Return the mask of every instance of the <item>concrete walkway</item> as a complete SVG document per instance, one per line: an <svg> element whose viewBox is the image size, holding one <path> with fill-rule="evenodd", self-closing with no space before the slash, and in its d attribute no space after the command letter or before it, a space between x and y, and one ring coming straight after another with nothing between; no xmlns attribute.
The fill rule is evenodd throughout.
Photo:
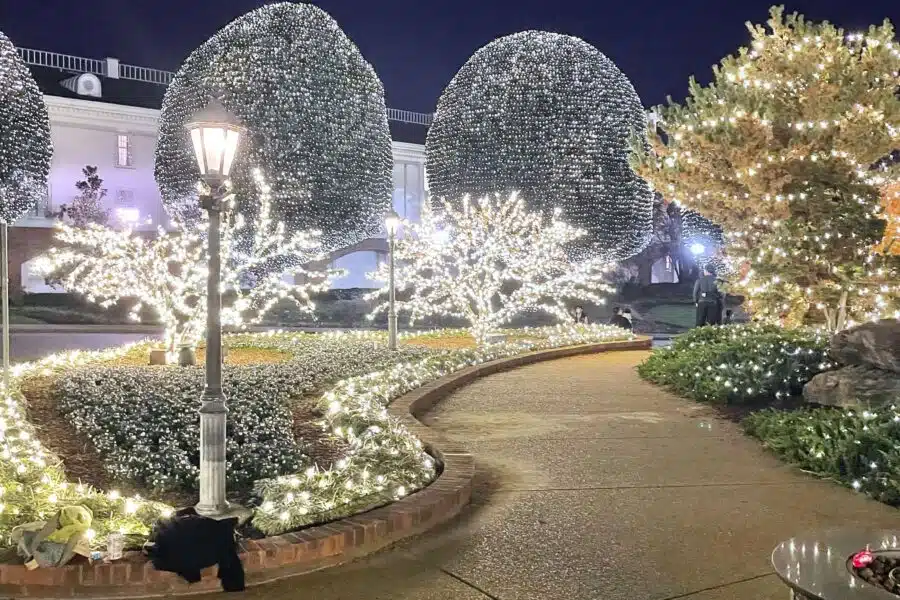
<svg viewBox="0 0 900 600"><path fill-rule="evenodd" d="M705 407L677 398L639 380L633 369L647 353L629 352L573 358L536 365L489 377L454 394L429 415L428 424L465 443L476 456L480 472L473 504L459 519L437 531L355 564L251 590L244 597L257 599L378 600L620 600L714 600L782 600L789 595L770 571L769 556L777 542L807 529L852 525L867 525L900 528L900 512L832 484L809 477L776 461L732 424L719 420Z"/></svg>

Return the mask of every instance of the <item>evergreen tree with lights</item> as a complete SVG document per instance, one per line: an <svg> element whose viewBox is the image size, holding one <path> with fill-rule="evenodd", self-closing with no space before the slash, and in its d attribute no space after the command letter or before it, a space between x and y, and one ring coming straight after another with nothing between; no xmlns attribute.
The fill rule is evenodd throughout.
<svg viewBox="0 0 900 600"><path fill-rule="evenodd" d="M383 87L374 70L334 20L322 10L309 4L283 2L263 5L228 24L187 58L166 92L162 108L155 171L162 198L169 212L189 221L199 219L196 186L199 176L192 146L184 127L186 121L214 95L248 127L231 177L239 211L252 221L259 204L259 192L253 181L252 168L259 167L268 175L274 214L292 231L321 230L323 244L328 250L350 245L379 233L383 216L390 208L393 163Z"/></svg>
<svg viewBox="0 0 900 600"><path fill-rule="evenodd" d="M411 324L429 316L455 317L465 320L478 343L484 343L489 333L525 312L545 312L564 322L571 319L566 302L578 301L604 303L601 293L612 291L604 282L609 266L600 259L570 260L565 249L587 233L560 220L560 211L553 211L551 216L528 210L523 199L514 195L487 197L472 202L467 196L459 203L443 202L441 210L425 209L420 224L405 224L403 237L396 243L396 293L409 298L398 302L398 310L408 312ZM388 265L382 265L369 277L378 281L388 280ZM370 295L369 299L383 297L388 291L384 288ZM387 302L376 308L376 313L388 309Z"/></svg>
<svg viewBox="0 0 900 600"><path fill-rule="evenodd" d="M101 225L106 225L109 219L109 210L103 206L103 200L109 191L103 186L103 179L99 176L97 166L87 165L81 170L85 178L75 183L80 194L74 198L70 206L65 207L65 215L70 218L75 227L84 227L90 223Z"/></svg>
<svg viewBox="0 0 900 600"><path fill-rule="evenodd" d="M204 233L198 228L182 224L176 217L174 231L159 228L157 237L150 240L129 230L121 231L91 223L78 227L63 223L58 224L57 241L61 244L40 259L39 270L66 289L86 296L87 300L108 307L123 299L135 299L130 318L138 321L144 308L156 313L164 327L164 342L170 361L182 346L195 347L203 338L206 320L207 246ZM339 275L339 271L301 266L325 260L318 231L287 233L284 223L273 221L268 186L261 172L255 169L252 175L261 192L260 209L254 221L248 224L240 214L226 222L222 235L222 283L223 299L222 324L235 327L259 322L276 303L282 300L292 301L302 312L312 314L315 308L311 295L326 291L332 278ZM273 262L281 265L290 264L286 271L269 267Z"/></svg>
<svg viewBox="0 0 900 600"><path fill-rule="evenodd" d="M639 98L627 77L599 50L577 37L539 31L526 31L497 39L477 51L458 72L442 94L426 142L426 163L431 191L435 196L457 201L466 195L477 196L518 192L530 210L562 209L562 219L587 231L571 254L580 258L596 256L611 260L628 258L643 249L650 235L652 195L647 184L634 173L628 162L630 135L644 135L647 120Z"/></svg>
<svg viewBox="0 0 900 600"><path fill-rule="evenodd" d="M722 225L727 235L727 257L735 272L734 290L747 296L749 308L759 317L791 324L817 321L836 331L859 321L895 315L900 287L897 260L873 252L886 230L879 195L880 187L897 179L897 169L884 159L900 146L900 98L897 91L900 50L889 22L849 36L829 23L813 23L775 7L767 27L748 24L753 44L720 62L711 84L703 87L691 79L687 101L657 108L661 130L652 136L650 152L638 139L632 164L660 192Z"/></svg>
<svg viewBox="0 0 900 600"><path fill-rule="evenodd" d="M27 212L34 209L45 195L52 151L48 113L40 91L25 63L19 56L11 41L0 31L0 222L10 225Z"/></svg>

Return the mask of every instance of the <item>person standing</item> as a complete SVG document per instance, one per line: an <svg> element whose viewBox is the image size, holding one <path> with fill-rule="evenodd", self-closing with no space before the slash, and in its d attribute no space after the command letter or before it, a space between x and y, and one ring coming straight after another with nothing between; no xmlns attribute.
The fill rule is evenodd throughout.
<svg viewBox="0 0 900 600"><path fill-rule="evenodd" d="M721 320L721 307L720 303L721 297L717 286L717 282L714 268L710 265L706 265L703 271L703 275L695 282L693 292L693 297L696 307L696 326L711 325L719 324Z"/></svg>
<svg viewBox="0 0 900 600"><path fill-rule="evenodd" d="M630 310L628 311L628 315L626 318L625 311L620 307L615 307L613 316L610 320L610 324L619 327L630 330L632 329Z"/></svg>

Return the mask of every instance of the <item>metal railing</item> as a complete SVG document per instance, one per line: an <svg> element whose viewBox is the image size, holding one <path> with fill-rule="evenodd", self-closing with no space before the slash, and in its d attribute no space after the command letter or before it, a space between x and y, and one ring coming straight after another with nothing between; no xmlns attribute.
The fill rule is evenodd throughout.
<svg viewBox="0 0 900 600"><path fill-rule="evenodd" d="M54 68L75 73L91 73L96 75L107 76L108 61L27 48L17 48L18 53L26 64L33 66ZM118 64L118 78L127 80L165 86L169 85L176 73L146 67L124 64ZM387 118L392 121L425 126L430 126L433 119L433 113L420 113L401 109L387 108Z"/></svg>
<svg viewBox="0 0 900 600"><path fill-rule="evenodd" d="M40 50L23 48L17 48L19 54L25 63L30 65L54 68L81 73L92 73L98 75L105 75L105 61Z"/></svg>

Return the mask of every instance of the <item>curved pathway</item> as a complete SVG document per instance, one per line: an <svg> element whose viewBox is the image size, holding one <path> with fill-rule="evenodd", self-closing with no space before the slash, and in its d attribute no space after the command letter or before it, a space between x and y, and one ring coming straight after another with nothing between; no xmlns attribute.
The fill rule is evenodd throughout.
<svg viewBox="0 0 900 600"><path fill-rule="evenodd" d="M453 394L428 415L427 423L471 449L479 469L472 506L450 524L385 552L347 566L250 590L245 597L273 600L311 598L319 600L565 600L784 599L788 594L771 573L769 554L782 539L811 528L857 524L900 528L900 512L782 465L741 433L736 425L721 420L703 406L677 398L641 381L633 371L646 352L617 352L547 362L488 377Z"/></svg>

